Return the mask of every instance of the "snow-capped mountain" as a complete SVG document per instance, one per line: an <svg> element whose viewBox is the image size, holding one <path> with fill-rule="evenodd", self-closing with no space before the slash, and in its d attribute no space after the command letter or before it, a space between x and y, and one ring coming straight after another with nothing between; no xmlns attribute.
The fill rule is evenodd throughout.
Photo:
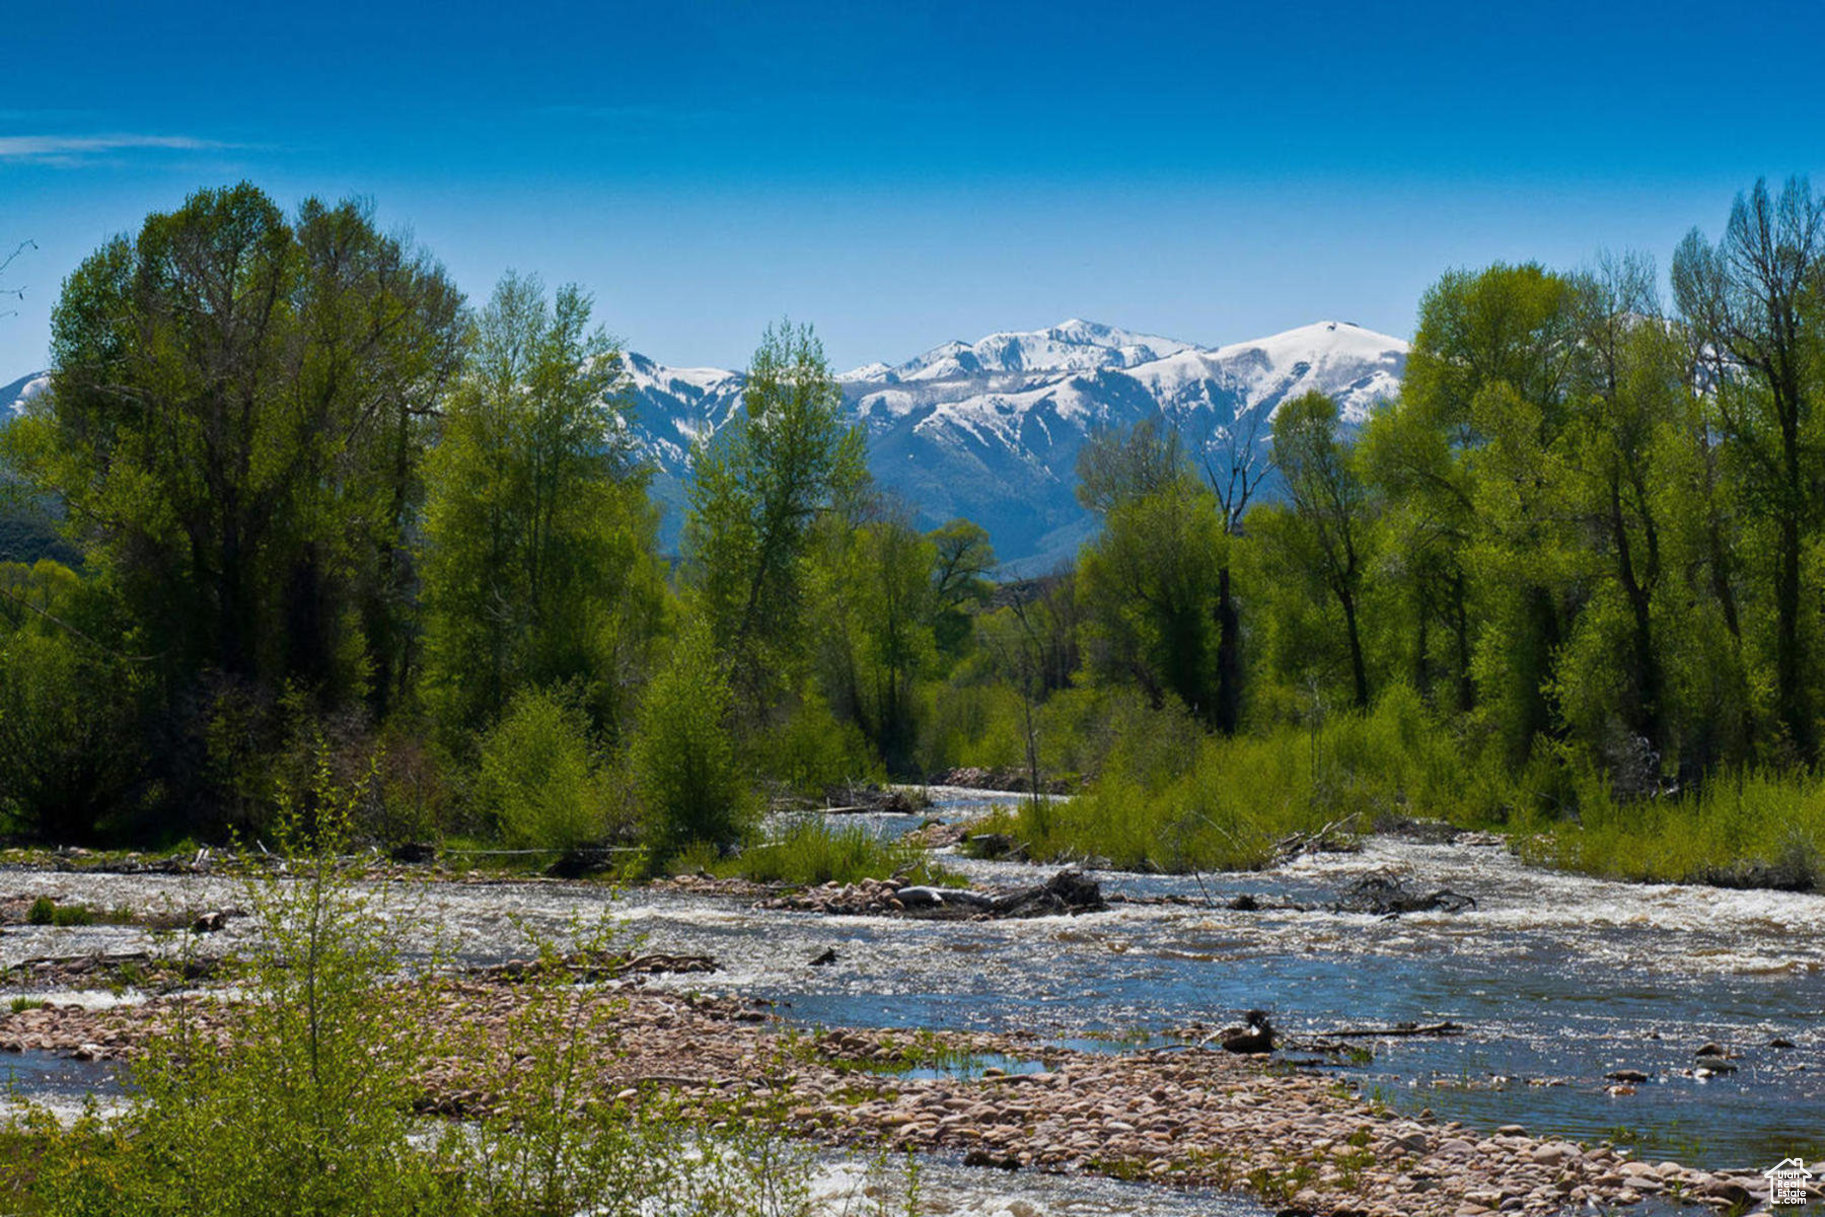
<svg viewBox="0 0 1825 1217"><path fill-rule="evenodd" d="M1407 342L1344 322L1325 321L1258 340L1213 348L1072 319L1041 331L995 333L972 343L948 342L900 364L872 363L841 375L846 407L867 432L871 465L878 484L902 497L926 528L963 515L987 527L1003 562L1020 571L1043 570L1072 556L1096 523L1075 501L1075 460L1092 432L1163 415L1195 442L1234 427L1265 442L1272 413L1281 402L1315 389L1336 398L1344 422L1357 426L1380 403L1397 394L1406 367ZM682 525L692 445L727 422L740 407L746 377L735 370L667 367L641 354L628 353L630 427L640 451L655 467L652 491L663 507L661 545L675 553ZM49 382L41 373L0 388L0 422L10 417Z"/></svg>
<svg viewBox="0 0 1825 1217"><path fill-rule="evenodd" d="M1074 319L1043 331L997 333L973 343L949 342L898 365L870 364L842 375L846 405L868 433L871 466L879 484L903 497L927 527L963 515L988 527L1001 559L1023 570L1044 569L1071 556L1096 525L1074 497L1076 454L1093 431L1163 414L1195 441L1255 421L1260 440L1278 403L1316 389L1336 398L1345 423L1359 424L1377 404L1396 395L1405 369L1407 343L1345 322L1321 322L1267 338L1213 349ZM669 371L632 356L637 406L633 422L658 470L654 491L669 508L662 539L669 547L678 535L688 471L688 436L729 417L740 395L739 374Z"/></svg>
<svg viewBox="0 0 1825 1217"><path fill-rule="evenodd" d="M894 368L876 362L844 375L845 382L895 384L937 384L974 380L1024 380L1109 367L1126 368L1191 349L1193 345L1166 338L1140 334L1073 318L1044 331L994 333L971 344L953 340Z"/></svg>
<svg viewBox="0 0 1825 1217"><path fill-rule="evenodd" d="M44 372L30 374L0 388L0 425L22 411L30 398L43 391L49 382L49 377Z"/></svg>

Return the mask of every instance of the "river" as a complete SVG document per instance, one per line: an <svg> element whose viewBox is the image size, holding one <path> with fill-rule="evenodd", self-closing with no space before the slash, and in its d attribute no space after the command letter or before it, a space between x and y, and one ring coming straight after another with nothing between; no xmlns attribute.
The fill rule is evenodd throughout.
<svg viewBox="0 0 1825 1217"><path fill-rule="evenodd" d="M1107 893L1179 902L1118 904L1108 913L1013 922L933 923L760 911L737 899L547 883L431 886L387 893L386 902L409 949L427 953L436 941L471 962L522 954L523 925L561 935L576 921L610 917L653 950L713 955L722 970L659 983L769 998L785 1018L811 1024L1030 1031L1051 1042L1106 1051L1183 1039L1258 1007L1295 1038L1348 1027L1455 1021L1467 1030L1456 1038L1364 1039L1374 1059L1322 1068L1397 1108L1488 1128L1519 1123L1532 1133L1635 1145L1639 1156L1670 1157L1705 1168L1764 1167L1796 1154L1814 1162L1825 1155L1825 896L1616 883L1527 867L1498 845L1372 838L1360 852L1307 855L1270 872L1192 878L1096 873ZM104 906L204 908L240 902L238 885L225 879L0 871L0 896L42 894ZM1220 906L1238 894L1320 905L1368 874L1397 876L1414 889L1448 888L1476 898L1474 910L1386 918L1321 912L1236 912ZM130 926L81 928L17 927L0 936L0 960L144 947L148 936ZM1052 1184L1067 1191L1039 1212L1171 1212L1093 1193L1104 1185ZM945 863L984 883L1033 882L1042 868L948 857ZM21 1088L72 1086L68 1071L24 1061L14 1068ZM993 1213L991 1188L967 1171L954 1211ZM989 796L939 791L938 815L965 816ZM1630 1093L1615 1093L1605 1075L1624 1068L1650 1076ZM1202 1198L1186 1211L1253 1213L1252 1207ZM916 817L850 818L892 835ZM1693 1055L1707 1042L1741 1054L1725 1061ZM229 947L248 926L240 920L216 940ZM838 955L833 966L809 965L828 948Z"/></svg>

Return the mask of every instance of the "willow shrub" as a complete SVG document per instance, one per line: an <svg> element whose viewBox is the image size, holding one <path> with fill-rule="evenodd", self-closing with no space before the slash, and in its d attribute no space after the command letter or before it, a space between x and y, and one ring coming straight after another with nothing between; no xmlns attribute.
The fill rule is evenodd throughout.
<svg viewBox="0 0 1825 1217"><path fill-rule="evenodd" d="M593 754L584 712L556 692L534 689L517 693L500 722L483 737L474 795L478 809L509 847L563 850L601 841L610 828L603 776Z"/></svg>
<svg viewBox="0 0 1825 1217"><path fill-rule="evenodd" d="M1809 890L1825 888L1825 777L1749 771L1716 773L1697 791L1617 802L1599 781L1588 781L1576 819L1538 820L1522 843L1528 858L1591 874L1638 881L1687 882Z"/></svg>
<svg viewBox="0 0 1825 1217"><path fill-rule="evenodd" d="M285 867L255 874L246 892L258 933L238 981L240 993L207 1021L188 1003L173 1007L174 1019L132 1067L125 1110L106 1116L94 1105L67 1127L49 1109L28 1107L0 1131L0 1199L46 1217L568 1217L811 1217L814 1152L782 1136L783 1110L762 1103L693 1115L654 1095L636 1109L613 1099L598 1071L614 1044L614 1001L589 985L555 944L534 943L543 965L528 977L497 1038L476 1025L470 1038L440 1026L439 985L399 981L402 960L389 911L345 869L352 817L366 783L339 790L325 760L307 797L283 803L276 825ZM417 1117L413 1106L431 1066L449 1061L493 1103L463 1125ZM615 948L612 926L580 934L585 953ZM917 1178L910 1174L904 1211L914 1211ZM885 1198L863 1211L888 1214Z"/></svg>
<svg viewBox="0 0 1825 1217"><path fill-rule="evenodd" d="M1349 712L1229 738L1208 735L1175 703L1154 711L1128 697L1103 700L1100 715L1071 717L1088 725L1051 743L1055 755L1067 748L1096 774L1083 795L1065 801L1024 804L1008 827L1041 859L1096 858L1122 869L1178 871L1254 868L1272 862L1278 844L1291 835L1327 828L1360 833L1411 815L1481 822L1507 817L1510 805L1527 798L1497 763L1486 769L1463 740L1442 730L1416 696L1399 685L1383 695L1369 712ZM1074 706L1073 697L1055 698L1061 712ZM1053 723L1072 722L1059 712Z"/></svg>

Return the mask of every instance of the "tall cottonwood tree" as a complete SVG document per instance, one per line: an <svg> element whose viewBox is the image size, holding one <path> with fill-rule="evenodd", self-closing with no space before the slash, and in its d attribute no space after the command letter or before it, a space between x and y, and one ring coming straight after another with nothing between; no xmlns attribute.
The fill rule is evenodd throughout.
<svg viewBox="0 0 1825 1217"><path fill-rule="evenodd" d="M413 574L402 554L421 492L417 478L428 425L459 362L461 297L430 257L379 231L362 204L307 201L292 221L260 189L244 185L195 193L177 211L149 215L136 236L114 238L69 277L53 316L53 382L7 439L15 464L38 488L60 498L90 563L127 606L137 650L156 657L174 693L208 673L232 686L270 689L295 680L333 703L366 693L382 704L406 679Z"/></svg>
<svg viewBox="0 0 1825 1217"><path fill-rule="evenodd" d="M1808 536L1817 525L1825 468L1819 459L1819 399L1825 379L1820 352L1825 343L1825 197L1815 198L1805 179L1791 179L1776 198L1762 180L1735 202L1722 240L1713 246L1695 229L1684 239L1673 260L1672 277L1679 310L1707 346L1720 430L1742 459L1745 488L1773 524L1770 582L1774 604L1773 660L1778 722L1798 756L1811 763L1819 751L1815 701L1816 647L1807 633L1802 567Z"/></svg>
<svg viewBox="0 0 1825 1217"><path fill-rule="evenodd" d="M663 608L663 585L654 554L655 516L646 496L647 472L633 459L626 436L620 392L626 378L618 350L599 327L590 327L591 299L575 285L565 285L549 301L539 278L509 273L474 322L465 374L451 397L430 467L423 558L427 700L446 729L467 733L493 722L520 688L570 682L581 686L598 727L613 729L629 712Z"/></svg>
<svg viewBox="0 0 1825 1217"><path fill-rule="evenodd" d="M862 432L841 421L842 393L813 330L782 323L768 329L749 367L741 411L695 450L684 539L685 578L698 603L716 647L729 658L740 711L757 716L776 693L793 684L807 656L806 610L807 564L818 519L854 501L867 478Z"/></svg>

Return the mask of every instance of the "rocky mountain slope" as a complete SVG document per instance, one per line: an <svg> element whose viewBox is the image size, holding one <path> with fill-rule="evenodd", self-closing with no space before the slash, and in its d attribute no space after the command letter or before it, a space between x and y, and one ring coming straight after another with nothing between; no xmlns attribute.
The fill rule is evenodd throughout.
<svg viewBox="0 0 1825 1217"><path fill-rule="evenodd" d="M1336 397L1346 423L1359 423L1400 388L1408 344L1345 322L1325 321L1262 339L1213 348L1071 319L1045 330L993 334L972 343L948 342L900 364L872 363L841 375L846 407L868 433L871 466L879 483L905 500L926 527L963 515L987 527L1003 560L1024 571L1043 570L1070 557L1095 526L1073 497L1078 450L1094 431L1163 415L1194 440L1258 424L1261 438L1278 403L1315 389ZM745 379L740 372L706 368L675 368L629 353L631 424L641 449L656 467L654 490L665 509L661 543L674 549L681 528L692 443L721 427L739 407ZM19 405L45 382L35 374L0 388L0 403Z"/></svg>

